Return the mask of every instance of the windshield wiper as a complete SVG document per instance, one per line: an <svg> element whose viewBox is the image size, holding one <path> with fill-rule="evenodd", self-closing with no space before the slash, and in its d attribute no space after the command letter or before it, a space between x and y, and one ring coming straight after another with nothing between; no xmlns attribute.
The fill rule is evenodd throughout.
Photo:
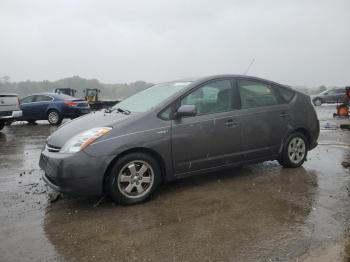
<svg viewBox="0 0 350 262"><path fill-rule="evenodd" d="M117 108L116 110L121 113L128 115L132 112L130 111L125 109Z"/></svg>

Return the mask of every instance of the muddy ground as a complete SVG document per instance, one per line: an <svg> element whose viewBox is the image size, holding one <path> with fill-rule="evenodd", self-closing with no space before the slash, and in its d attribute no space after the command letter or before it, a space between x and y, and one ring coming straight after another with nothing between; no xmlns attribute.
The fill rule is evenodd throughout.
<svg viewBox="0 0 350 262"><path fill-rule="evenodd" d="M113 204L109 199L103 199L97 206L98 198L81 198L63 197L54 202L49 202L55 195L44 184L41 178L42 173L38 167L39 154L47 136L56 129L44 121L36 126L18 123L5 128L0 136L0 261L185 261L350 261L350 169L345 165L350 159L350 132L332 128L333 124L338 125L341 121L331 119L335 106L322 106L317 109L322 126L332 127L321 131L318 147L309 153L308 160L303 167L295 169L284 169L275 161L251 165L238 169L191 178L163 185L152 201L139 205L124 207Z"/></svg>

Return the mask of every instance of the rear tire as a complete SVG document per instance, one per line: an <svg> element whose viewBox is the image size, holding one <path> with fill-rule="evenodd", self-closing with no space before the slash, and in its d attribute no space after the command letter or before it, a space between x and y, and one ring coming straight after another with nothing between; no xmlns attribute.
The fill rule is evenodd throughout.
<svg viewBox="0 0 350 262"><path fill-rule="evenodd" d="M142 202L148 199L159 185L161 181L161 170L157 161L149 155L144 153L131 153L120 158L114 165L111 170L110 176L108 178L106 187L112 200L123 205L129 205Z"/></svg>
<svg viewBox="0 0 350 262"><path fill-rule="evenodd" d="M3 121L0 121L0 130L2 130L4 128L5 124Z"/></svg>
<svg viewBox="0 0 350 262"><path fill-rule="evenodd" d="M313 104L316 106L321 106L323 102L320 98L317 98L313 100Z"/></svg>
<svg viewBox="0 0 350 262"><path fill-rule="evenodd" d="M282 151L281 157L278 161L281 165L287 168L294 168L299 167L305 162L307 155L309 146L307 138L302 133L298 132L293 132L286 140L286 142Z"/></svg>
<svg viewBox="0 0 350 262"><path fill-rule="evenodd" d="M63 119L62 115L56 110L50 110L48 113L47 117L50 124L53 125L60 125Z"/></svg>

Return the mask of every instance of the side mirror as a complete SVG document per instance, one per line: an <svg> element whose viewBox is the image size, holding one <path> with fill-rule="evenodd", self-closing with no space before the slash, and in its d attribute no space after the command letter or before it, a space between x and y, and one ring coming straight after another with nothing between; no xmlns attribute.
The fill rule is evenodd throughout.
<svg viewBox="0 0 350 262"><path fill-rule="evenodd" d="M195 105L183 105L179 107L175 115L178 118L184 117L195 116L197 113L197 109Z"/></svg>

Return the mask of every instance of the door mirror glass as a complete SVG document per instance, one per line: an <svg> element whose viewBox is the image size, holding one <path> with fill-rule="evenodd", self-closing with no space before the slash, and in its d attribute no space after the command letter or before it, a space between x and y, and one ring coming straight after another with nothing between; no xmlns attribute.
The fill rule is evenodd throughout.
<svg viewBox="0 0 350 262"><path fill-rule="evenodd" d="M179 118L184 117L195 116L197 113L197 109L195 105L183 105L179 107L176 113L176 117Z"/></svg>

